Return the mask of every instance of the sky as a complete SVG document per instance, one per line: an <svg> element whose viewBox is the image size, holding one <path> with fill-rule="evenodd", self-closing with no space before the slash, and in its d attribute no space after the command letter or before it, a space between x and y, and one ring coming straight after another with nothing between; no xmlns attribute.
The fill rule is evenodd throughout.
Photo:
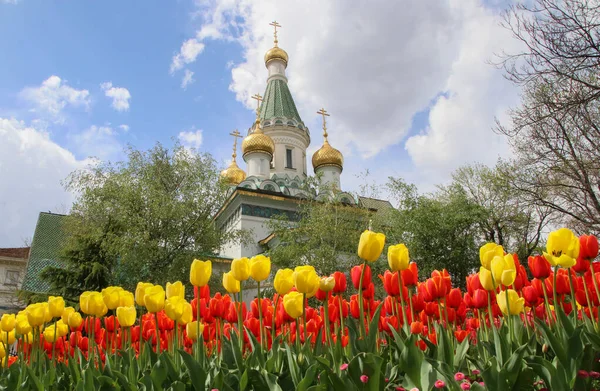
<svg viewBox="0 0 600 391"><path fill-rule="evenodd" d="M402 177L427 192L450 179L452 171L462 165L476 162L491 165L512 153L503 137L493 132L494 120L507 121L507 110L519 103L519 92L491 63L497 53L516 51L517 43L499 23L507 1L489 0L404 0L400 1L292 0L186 0L151 2L141 0L121 1L0 0L0 247L21 247L31 240L39 211L67 213L75 197L61 185L69 173L100 161L121 161L126 146L149 150L157 141L170 146L177 140L187 146L211 153L224 168L230 159L232 140L228 134L235 129L245 132L254 119L252 94L265 92L267 74L262 56L273 44L272 20L280 22L279 45L290 55L287 71L289 86L301 116L311 131L312 141L308 157L322 145L318 108L325 107L328 111L329 142L344 153L343 190L358 191L362 183L361 174L369 170L369 181L384 184L389 176Z"/></svg>

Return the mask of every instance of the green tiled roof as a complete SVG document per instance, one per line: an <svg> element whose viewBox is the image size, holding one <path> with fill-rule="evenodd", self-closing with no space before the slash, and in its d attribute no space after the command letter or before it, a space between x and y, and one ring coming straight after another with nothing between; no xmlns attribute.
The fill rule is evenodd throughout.
<svg viewBox="0 0 600 391"><path fill-rule="evenodd" d="M42 212L39 216L32 242L27 269L21 290L37 293L44 293L49 291L50 285L39 277L42 270L49 266L63 267L63 263L59 258L61 249L66 238L66 234L63 228L66 216L64 215Z"/></svg>
<svg viewBox="0 0 600 391"><path fill-rule="evenodd" d="M268 82L261 107L261 111L260 116L261 120L267 120L275 118L279 118L294 119L299 122L302 123L302 122L287 84L284 80L278 79L273 79Z"/></svg>
<svg viewBox="0 0 600 391"><path fill-rule="evenodd" d="M389 201L366 197L359 196L359 202L360 206L370 209L378 211L384 211L389 209L393 209L392 205Z"/></svg>

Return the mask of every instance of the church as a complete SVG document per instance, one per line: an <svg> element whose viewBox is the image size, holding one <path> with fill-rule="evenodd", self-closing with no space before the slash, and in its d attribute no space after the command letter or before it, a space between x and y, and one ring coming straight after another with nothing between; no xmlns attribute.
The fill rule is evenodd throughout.
<svg viewBox="0 0 600 391"><path fill-rule="evenodd" d="M298 220L297 211L300 204L309 198L319 201L334 200L345 204L360 206L374 211L393 207L389 202L365 197L356 198L351 194L341 190L341 177L344 161L342 153L329 144L326 117L330 115L322 108L317 113L323 116L322 145L312 156L311 163L317 181L316 190L311 190L307 184L307 150L311 142L311 132L301 119L288 86L286 74L289 58L285 50L278 46L277 32L278 22L272 22L275 32L274 46L265 53L264 60L267 71L267 83L263 98L257 94L252 97L257 100L256 119L243 139L240 151L248 169L244 170L237 165L237 139L242 136L237 130L230 134L235 138L231 164L220 174L230 185L228 197L214 218L218 228L224 231L233 230L246 230L252 233L251 243L228 243L221 250L220 256L227 259L255 256L277 245L277 239L269 230L268 221L272 216L284 214L291 221Z"/></svg>

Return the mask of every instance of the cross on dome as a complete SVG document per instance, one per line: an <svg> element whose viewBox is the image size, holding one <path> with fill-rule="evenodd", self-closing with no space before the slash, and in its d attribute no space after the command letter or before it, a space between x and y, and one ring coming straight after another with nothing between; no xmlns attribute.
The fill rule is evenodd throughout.
<svg viewBox="0 0 600 391"><path fill-rule="evenodd" d="M274 27L274 46L277 47L278 45L277 32L277 28L279 27L283 27L276 21L274 21L269 24L270 25Z"/></svg>
<svg viewBox="0 0 600 391"><path fill-rule="evenodd" d="M234 137L233 151L232 156L233 161L235 161L237 156L237 139L239 138L243 138L243 137L240 132L236 129L230 134L230 135Z"/></svg>
<svg viewBox="0 0 600 391"><path fill-rule="evenodd" d="M322 115L323 127L323 134L325 141L327 141L328 133L327 134L326 117L329 116L330 116L324 108L322 108L316 113Z"/></svg>

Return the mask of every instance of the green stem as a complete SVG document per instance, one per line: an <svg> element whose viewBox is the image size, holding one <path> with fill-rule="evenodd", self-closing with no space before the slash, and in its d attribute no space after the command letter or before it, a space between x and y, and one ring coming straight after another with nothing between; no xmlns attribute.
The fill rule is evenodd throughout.
<svg viewBox="0 0 600 391"><path fill-rule="evenodd" d="M326 340L330 348L332 347L331 338L330 327L328 311L328 300L326 299L324 303L324 307L325 325Z"/></svg>
<svg viewBox="0 0 600 391"><path fill-rule="evenodd" d="M276 332L275 323L277 311L277 309L280 297L281 296L277 295L277 299L275 301L275 305L273 311L272 321L272 325L271 332L272 336L271 336L273 341L275 340Z"/></svg>
<svg viewBox="0 0 600 391"><path fill-rule="evenodd" d="M257 281L258 299L257 297L258 302L259 322L260 347L263 348L263 343L265 343L265 347L264 347L266 350L266 342L264 337L263 339L263 321L262 312L261 299L260 286L260 282Z"/></svg>
<svg viewBox="0 0 600 391"><path fill-rule="evenodd" d="M244 338L242 318L243 311L242 313L243 295L243 281L240 281L239 303L237 304L239 305L238 310L238 327L240 350L240 351L243 356Z"/></svg>
<svg viewBox="0 0 600 391"><path fill-rule="evenodd" d="M589 295L586 281L584 276L582 276L583 284L587 302L587 308L588 308L590 312L590 317L595 331L596 329L596 321L593 315L593 310Z"/></svg>
<svg viewBox="0 0 600 391"><path fill-rule="evenodd" d="M303 315L302 313L303 319L303 327L304 343L306 344L307 339L306 322L306 293L303 293Z"/></svg>
<svg viewBox="0 0 600 391"><path fill-rule="evenodd" d="M161 351L161 341L159 328L158 321L158 316L156 311L155 313L155 319L156 325L155 323L156 335L156 351L159 355Z"/></svg>
<svg viewBox="0 0 600 391"><path fill-rule="evenodd" d="M409 305L410 309L411 321L415 321L414 310L413 311L412 297L412 293L410 287L407 287L408 293Z"/></svg>
<svg viewBox="0 0 600 391"><path fill-rule="evenodd" d="M401 310L403 319L404 329L407 336L408 334L408 324L406 315L405 310L405 305L403 295L403 287L404 289L403 282L401 276L401 271L397 271L397 275L399 286L399 290L401 306Z"/></svg>
<svg viewBox="0 0 600 391"><path fill-rule="evenodd" d="M546 311L549 325L551 326L553 325L552 316L549 306L549 301L548 296L546 290L545 279L541 279L543 287L542 289L544 297L544 304Z"/></svg>
<svg viewBox="0 0 600 391"><path fill-rule="evenodd" d="M577 306L575 295L574 286L570 268L568 268L567 271L569 278L570 287L571 295L571 300L573 317L575 325L577 325L577 315L578 311Z"/></svg>
<svg viewBox="0 0 600 391"><path fill-rule="evenodd" d="M196 290L197 293L196 298L196 320L197 324L196 326L197 330L196 337L197 335L196 345L196 349L195 351L197 360L201 359L199 358L200 353L200 326L200 288L199 286Z"/></svg>
<svg viewBox="0 0 600 391"><path fill-rule="evenodd" d="M556 308L558 304L557 297L556 287L557 281L557 272L559 267L558 265L554 267L553 284L553 298L555 310L556 312Z"/></svg>

